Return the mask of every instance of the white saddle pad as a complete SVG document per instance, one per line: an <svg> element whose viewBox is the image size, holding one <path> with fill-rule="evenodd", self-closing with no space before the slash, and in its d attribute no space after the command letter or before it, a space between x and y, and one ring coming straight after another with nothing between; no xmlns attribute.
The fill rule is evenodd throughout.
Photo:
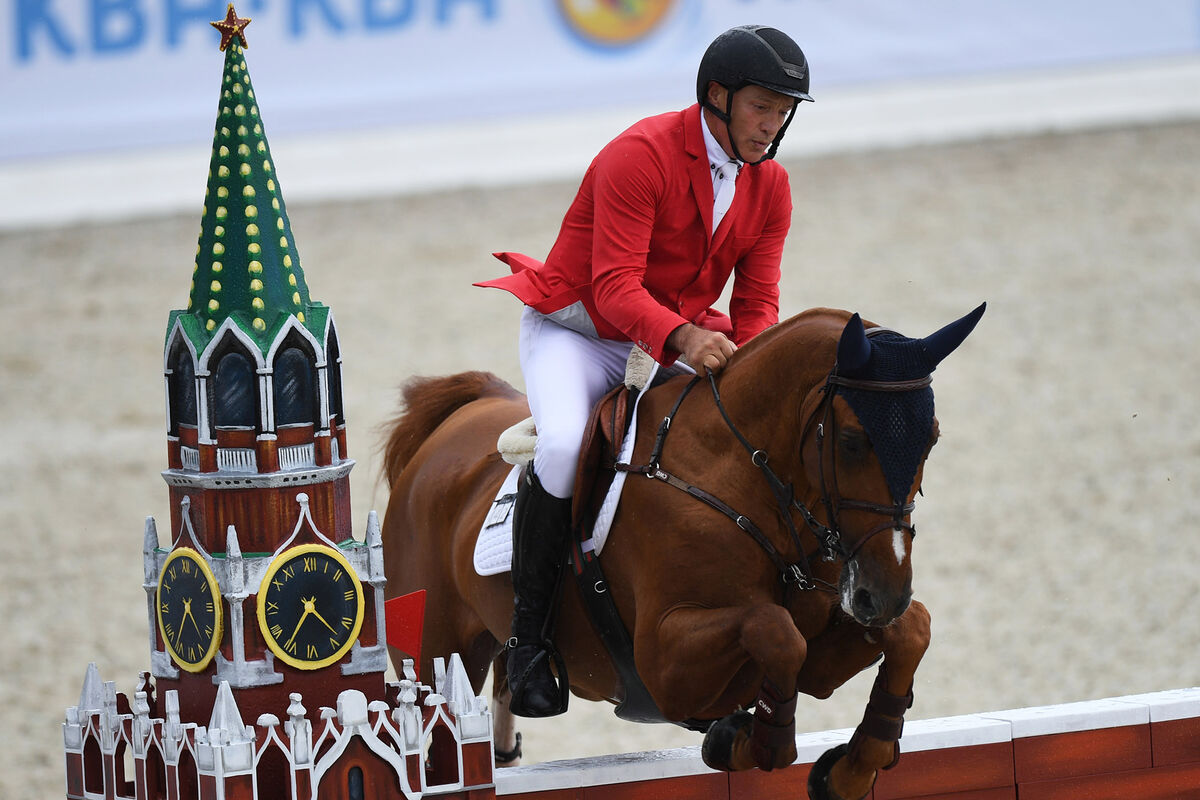
<svg viewBox="0 0 1200 800"><path fill-rule="evenodd" d="M521 466L513 466L495 497L478 535L473 560L477 574L484 576L511 571L513 512ZM595 551L599 555L607 538L619 501L627 473L617 472L600 508L591 538L583 543L582 547L585 552ZM635 402L630 424L617 458L619 462L628 463L631 457L637 431L637 407L646 392L640 392Z"/></svg>
<svg viewBox="0 0 1200 800"><path fill-rule="evenodd" d="M499 490L491 506L478 536L473 558L475 570L481 577L506 572L511 570L513 510L521 467L513 466Z"/></svg>

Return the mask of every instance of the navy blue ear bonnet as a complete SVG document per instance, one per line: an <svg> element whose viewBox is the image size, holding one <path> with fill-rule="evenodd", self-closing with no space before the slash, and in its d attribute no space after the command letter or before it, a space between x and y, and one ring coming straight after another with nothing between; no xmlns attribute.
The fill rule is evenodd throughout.
<svg viewBox="0 0 1200 800"><path fill-rule="evenodd" d="M932 435L934 416L934 393L928 385L900 391L830 385L830 389L841 393L863 426L882 469L894 502L899 506L905 503ZM974 328L986 307L985 303L966 316L923 339L910 338L890 330L878 330L868 337L857 314L847 324L838 347L838 358L835 375L850 380L889 383L918 381L929 376L941 360L958 346Z"/></svg>

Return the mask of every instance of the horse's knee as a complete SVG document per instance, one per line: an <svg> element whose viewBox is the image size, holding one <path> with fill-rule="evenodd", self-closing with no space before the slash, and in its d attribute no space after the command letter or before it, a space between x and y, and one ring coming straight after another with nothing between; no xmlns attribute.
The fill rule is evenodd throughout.
<svg viewBox="0 0 1200 800"><path fill-rule="evenodd" d="M924 604L914 601L904 615L891 625L882 630L882 643L884 652L889 662L894 665L901 663L909 664L914 670L931 644L931 617Z"/></svg>
<svg viewBox="0 0 1200 800"><path fill-rule="evenodd" d="M797 676L807 657L807 642L796 627L789 612L780 605L762 605L754 608L746 615L741 628L741 644L746 651L764 670L772 681L782 689L789 690L794 688Z"/></svg>

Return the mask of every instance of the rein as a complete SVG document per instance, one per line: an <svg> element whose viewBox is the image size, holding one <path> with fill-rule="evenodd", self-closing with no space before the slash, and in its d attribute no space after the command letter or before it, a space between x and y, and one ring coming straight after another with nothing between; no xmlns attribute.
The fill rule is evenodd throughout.
<svg viewBox="0 0 1200 800"><path fill-rule="evenodd" d="M889 528L907 530L915 537L915 528L902 519L914 509L913 504L883 505L864 501L844 499L837 495L836 466L833 470L834 494L830 493L825 474L823 449L826 423L833 424L833 399L838 387L885 392L911 391L929 386L932 377L906 381L868 381L845 378L836 375L836 364L822 388L822 421L817 424L818 458L822 500L833 527L822 524L796 496L793 484L784 482L769 466L766 451L753 446L733 422L722 402L714 373L707 369L707 376L715 404L726 425L749 455L752 464L760 471L776 499L777 509L787 528L789 537L799 556L798 560L789 563L761 529L753 521L704 489L697 487L662 469L661 456L672 422L686 397L702 378L698 375L686 384L667 416L660 422L648 464L642 465L616 463L614 469L662 481L692 496L729 518L758 544L778 571L786 590L793 586L802 591L820 589L837 593L837 586L814 576L810 557L805 552L791 511L798 513L818 542L818 552L824 561L850 561L874 535ZM838 513L842 508L890 516L889 520L873 528L849 549L843 543L838 522ZM871 329L870 335L886 329Z"/></svg>
<svg viewBox="0 0 1200 800"><path fill-rule="evenodd" d="M819 523L803 505L794 500L792 487L783 483L768 466L766 452L753 448L732 423L721 402L713 374L709 371L709 377L717 406L730 429L751 454L751 461L762 470L777 499L793 540L801 555L801 560L789 564L770 540L753 521L707 491L693 485L662 469L660 463L662 451L673 420L685 398L700 380L699 375L687 383L669 413L660 423L649 461L645 466L617 463L615 469L644 475L649 478L660 480L703 502L728 517L757 543L778 570L785 585L792 584L805 591L817 588L818 584L832 591L836 587L815 578L799 540L799 535L788 511L788 506L794 503L822 543L836 537L835 533Z"/></svg>

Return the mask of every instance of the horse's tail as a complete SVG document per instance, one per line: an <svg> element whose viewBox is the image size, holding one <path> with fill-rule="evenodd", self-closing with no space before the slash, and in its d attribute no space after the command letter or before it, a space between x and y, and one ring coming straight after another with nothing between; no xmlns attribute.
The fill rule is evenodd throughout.
<svg viewBox="0 0 1200 800"><path fill-rule="evenodd" d="M383 452L384 472L388 485L392 485L413 455L429 435L456 410L469 403L485 397L518 397L519 393L511 385L489 372L471 371L448 376L410 378L401 389L403 407L399 415L383 426L386 436Z"/></svg>

